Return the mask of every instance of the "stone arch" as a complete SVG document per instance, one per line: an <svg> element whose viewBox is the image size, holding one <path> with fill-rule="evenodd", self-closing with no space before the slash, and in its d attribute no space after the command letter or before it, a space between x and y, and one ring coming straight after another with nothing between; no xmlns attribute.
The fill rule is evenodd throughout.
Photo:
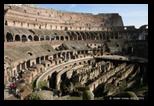
<svg viewBox="0 0 154 106"><path fill-rule="evenodd" d="M49 74L47 80L49 81L50 80L50 76Z"/></svg>
<svg viewBox="0 0 154 106"><path fill-rule="evenodd" d="M29 42L30 41L32 41L32 36L30 34L28 37Z"/></svg>
<svg viewBox="0 0 154 106"><path fill-rule="evenodd" d="M38 36L34 36L34 41L39 41L39 37Z"/></svg>
<svg viewBox="0 0 154 106"><path fill-rule="evenodd" d="M61 40L64 40L64 38L65 37L61 36Z"/></svg>
<svg viewBox="0 0 154 106"><path fill-rule="evenodd" d="M30 55L28 56L33 56L33 53L31 51L27 51L26 54Z"/></svg>
<svg viewBox="0 0 154 106"><path fill-rule="evenodd" d="M80 35L78 35L78 40L82 40L82 36Z"/></svg>
<svg viewBox="0 0 154 106"><path fill-rule="evenodd" d="M56 36L56 40L59 40L59 36Z"/></svg>
<svg viewBox="0 0 154 106"><path fill-rule="evenodd" d="M27 40L27 39L26 35L22 35L22 42L26 42Z"/></svg>
<svg viewBox="0 0 154 106"><path fill-rule="evenodd" d="M91 39L94 40L95 40L95 36L93 32L91 32Z"/></svg>
<svg viewBox="0 0 154 106"><path fill-rule="evenodd" d="M40 36L40 41L43 41L44 40L44 36Z"/></svg>
<svg viewBox="0 0 154 106"><path fill-rule="evenodd" d="M46 40L50 40L50 37L48 36L46 36Z"/></svg>
<svg viewBox="0 0 154 106"><path fill-rule="evenodd" d="M96 37L95 35L95 40L99 40L100 39L98 34Z"/></svg>
<svg viewBox="0 0 154 106"><path fill-rule="evenodd" d="M18 35L15 36L15 41L20 41L20 36Z"/></svg>
<svg viewBox="0 0 154 106"><path fill-rule="evenodd" d="M65 39L68 40L68 36L65 36Z"/></svg>
<svg viewBox="0 0 154 106"><path fill-rule="evenodd" d="M88 62L89 66L91 62L90 61L89 59Z"/></svg>
<svg viewBox="0 0 154 106"><path fill-rule="evenodd" d="M86 36L84 32L80 32L83 39L84 40L86 40Z"/></svg>
<svg viewBox="0 0 154 106"><path fill-rule="evenodd" d="M70 35L70 40L74 40L72 35Z"/></svg>
<svg viewBox="0 0 154 106"><path fill-rule="evenodd" d="M91 38L90 34L86 32L87 36L87 39L90 39Z"/></svg>
<svg viewBox="0 0 154 106"><path fill-rule="evenodd" d="M8 43L9 42L13 42L13 35L11 33L7 33L6 38Z"/></svg>
<svg viewBox="0 0 154 106"><path fill-rule="evenodd" d="M102 36L100 32L99 35L100 40L102 40L103 37Z"/></svg>
<svg viewBox="0 0 154 106"><path fill-rule="evenodd" d="M74 40L77 40L78 38L76 34L74 32L72 35L74 38Z"/></svg>
<svg viewBox="0 0 154 106"><path fill-rule="evenodd" d="M30 61L29 59L26 63L26 67L29 68L30 68Z"/></svg>

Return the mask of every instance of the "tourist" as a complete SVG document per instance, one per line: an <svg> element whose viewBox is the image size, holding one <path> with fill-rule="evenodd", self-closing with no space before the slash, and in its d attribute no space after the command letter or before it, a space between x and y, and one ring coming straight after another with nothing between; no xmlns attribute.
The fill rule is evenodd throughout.
<svg viewBox="0 0 154 106"><path fill-rule="evenodd" d="M18 91L19 93L18 88L16 88L15 95L17 98L18 100L19 96L18 93Z"/></svg>
<svg viewBox="0 0 154 106"><path fill-rule="evenodd" d="M12 77L12 81L14 84L15 80L15 77Z"/></svg>
<svg viewBox="0 0 154 106"><path fill-rule="evenodd" d="M13 89L13 84L11 82L10 86L12 92Z"/></svg>
<svg viewBox="0 0 154 106"><path fill-rule="evenodd" d="M13 88L15 91L17 87L16 83L13 83Z"/></svg>

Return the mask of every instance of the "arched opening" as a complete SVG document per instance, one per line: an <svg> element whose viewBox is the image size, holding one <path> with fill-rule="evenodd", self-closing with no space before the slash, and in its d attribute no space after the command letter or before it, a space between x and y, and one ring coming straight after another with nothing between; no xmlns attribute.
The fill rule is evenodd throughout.
<svg viewBox="0 0 154 106"><path fill-rule="evenodd" d="M45 25L45 28L47 28L47 22Z"/></svg>
<svg viewBox="0 0 154 106"><path fill-rule="evenodd" d="M59 36L56 36L56 40L59 40Z"/></svg>
<svg viewBox="0 0 154 106"><path fill-rule="evenodd" d="M50 40L50 37L48 36L46 36L46 40Z"/></svg>
<svg viewBox="0 0 154 106"><path fill-rule="evenodd" d="M95 40L95 36L94 33L91 33L91 39L94 40Z"/></svg>
<svg viewBox="0 0 154 106"><path fill-rule="evenodd" d="M32 36L30 34L28 37L28 41L32 41Z"/></svg>
<svg viewBox="0 0 154 106"><path fill-rule="evenodd" d="M73 36L70 35L70 40L73 40Z"/></svg>
<svg viewBox="0 0 154 106"><path fill-rule="evenodd" d="M115 39L118 39L118 35L115 35Z"/></svg>
<svg viewBox="0 0 154 106"><path fill-rule="evenodd" d="M13 42L13 38L12 34L9 33L8 32L6 36L7 42Z"/></svg>
<svg viewBox="0 0 154 106"><path fill-rule="evenodd" d="M38 36L34 36L34 41L39 41L39 40Z"/></svg>
<svg viewBox="0 0 154 106"><path fill-rule="evenodd" d="M26 42L27 40L26 36L24 35L22 35L22 42Z"/></svg>
<svg viewBox="0 0 154 106"><path fill-rule="evenodd" d="M116 31L115 35L115 39L118 39L118 33Z"/></svg>
<svg viewBox="0 0 154 106"><path fill-rule="evenodd" d="M74 40L77 40L79 38L77 36L73 31L72 35L74 38Z"/></svg>
<svg viewBox="0 0 154 106"><path fill-rule="evenodd" d="M39 29L41 29L41 25L40 24Z"/></svg>
<svg viewBox="0 0 154 106"><path fill-rule="evenodd" d="M90 39L90 35L87 33L86 32L87 36L87 39Z"/></svg>
<svg viewBox="0 0 154 106"><path fill-rule="evenodd" d="M65 39L68 40L68 36L65 36Z"/></svg>
<svg viewBox="0 0 154 106"><path fill-rule="evenodd" d="M65 37L61 36L61 40L64 40L64 38Z"/></svg>
<svg viewBox="0 0 154 106"><path fill-rule="evenodd" d="M99 35L100 40L102 40L102 36L100 32Z"/></svg>
<svg viewBox="0 0 154 106"><path fill-rule="evenodd" d="M56 89L56 80L57 72L53 72L55 73L52 73L51 78L49 80L49 87L55 89Z"/></svg>
<svg viewBox="0 0 154 106"><path fill-rule="evenodd" d="M79 34L78 36L78 40L82 40L82 38Z"/></svg>
<svg viewBox="0 0 154 106"><path fill-rule="evenodd" d="M15 41L20 41L20 36L18 35L15 36Z"/></svg>
<svg viewBox="0 0 154 106"><path fill-rule="evenodd" d="M63 30L67 31L68 29L68 27L64 27L66 28Z"/></svg>
<svg viewBox="0 0 154 106"><path fill-rule="evenodd" d="M107 40L109 40L109 35L106 36Z"/></svg>
<svg viewBox="0 0 154 106"><path fill-rule="evenodd" d="M30 56L33 56L33 53L29 51L29 52L26 53Z"/></svg>
<svg viewBox="0 0 154 106"><path fill-rule="evenodd" d="M88 64L90 65L90 60L88 60Z"/></svg>
<svg viewBox="0 0 154 106"><path fill-rule="evenodd" d="M113 34L111 34L111 39L113 39Z"/></svg>
<svg viewBox="0 0 154 106"><path fill-rule="evenodd" d="M51 36L51 41L54 40L55 37L53 36Z"/></svg>
<svg viewBox="0 0 154 106"><path fill-rule="evenodd" d="M30 69L30 60L28 60L26 65L28 69L29 67Z"/></svg>
<svg viewBox="0 0 154 106"><path fill-rule="evenodd" d="M105 34L103 34L103 39L105 39Z"/></svg>
<svg viewBox="0 0 154 106"><path fill-rule="evenodd" d="M48 60L48 56L49 55L45 56L45 60Z"/></svg>
<svg viewBox="0 0 154 106"><path fill-rule="evenodd" d="M24 69L25 69L25 62L21 64L21 68Z"/></svg>
<svg viewBox="0 0 154 106"><path fill-rule="evenodd" d="M44 36L41 36L40 39L40 41L43 41L44 40Z"/></svg>
<svg viewBox="0 0 154 106"><path fill-rule="evenodd" d="M99 36L97 35L95 38L95 40L99 40Z"/></svg>
<svg viewBox="0 0 154 106"><path fill-rule="evenodd" d="M6 20L5 23L6 27L8 24L8 22Z"/></svg>
<svg viewBox="0 0 154 106"><path fill-rule="evenodd" d="M38 56L36 59L36 64L39 64L40 62L40 60Z"/></svg>

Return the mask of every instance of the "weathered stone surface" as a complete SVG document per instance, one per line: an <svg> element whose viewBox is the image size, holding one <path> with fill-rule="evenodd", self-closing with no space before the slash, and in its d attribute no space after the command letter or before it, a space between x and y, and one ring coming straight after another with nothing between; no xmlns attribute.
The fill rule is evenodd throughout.
<svg viewBox="0 0 154 106"><path fill-rule="evenodd" d="M53 92L49 91L41 90L43 91L36 91L32 93L26 97L25 98L24 100L51 100L53 96Z"/></svg>

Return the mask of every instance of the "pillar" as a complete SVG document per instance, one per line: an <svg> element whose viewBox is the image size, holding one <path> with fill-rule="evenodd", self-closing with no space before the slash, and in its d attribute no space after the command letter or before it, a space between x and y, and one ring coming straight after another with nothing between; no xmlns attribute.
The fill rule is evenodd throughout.
<svg viewBox="0 0 154 106"><path fill-rule="evenodd" d="M68 58L70 61L71 58L70 51L68 54Z"/></svg>

